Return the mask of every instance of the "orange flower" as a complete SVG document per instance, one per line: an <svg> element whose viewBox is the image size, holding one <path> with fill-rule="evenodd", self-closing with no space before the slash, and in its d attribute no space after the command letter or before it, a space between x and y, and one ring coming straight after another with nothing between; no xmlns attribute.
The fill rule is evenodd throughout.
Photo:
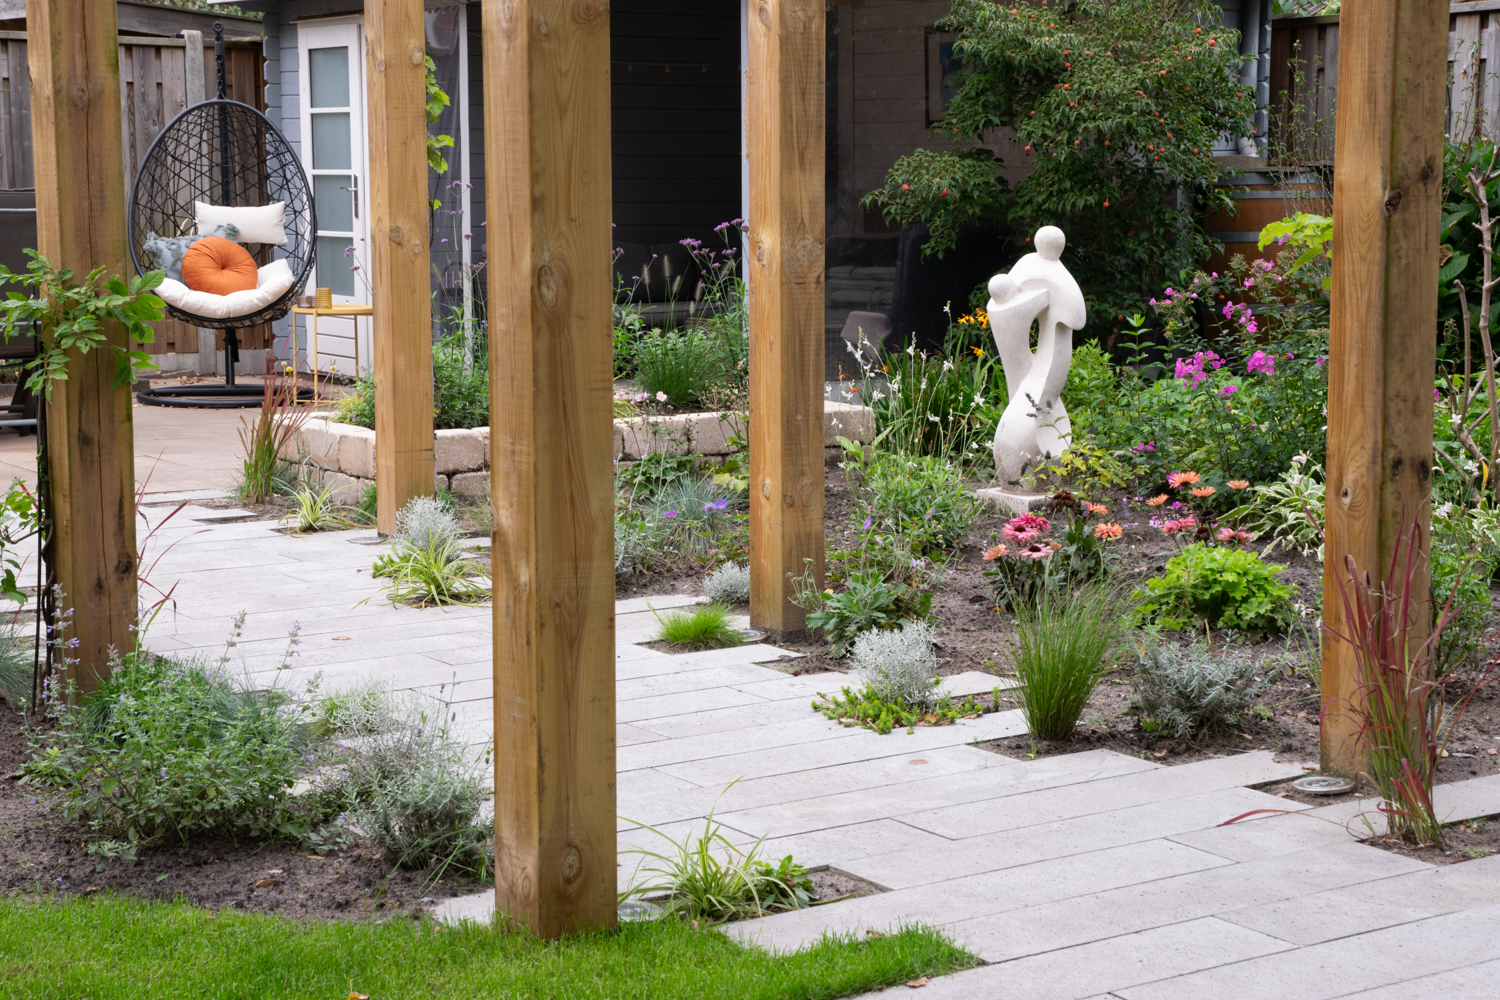
<svg viewBox="0 0 1500 1000"><path fill-rule="evenodd" d="M1213 495L1216 491L1214 487L1210 486L1194 487L1191 491L1193 496L1201 498L1206 498Z"/></svg>
<svg viewBox="0 0 1500 1000"><path fill-rule="evenodd" d="M1108 513L1108 509L1106 505L1084 501L1084 507L1091 513L1102 515Z"/></svg>
<svg viewBox="0 0 1500 1000"><path fill-rule="evenodd" d="M1248 481L1242 480L1231 480L1225 484L1230 488L1236 490L1242 490L1248 488L1250 484Z"/></svg>
<svg viewBox="0 0 1500 1000"><path fill-rule="evenodd" d="M1168 483L1171 488L1178 489L1199 482L1201 477L1195 472L1189 471L1170 473L1167 479Z"/></svg>
<svg viewBox="0 0 1500 1000"><path fill-rule="evenodd" d="M982 348L976 347L971 347L971 350L977 358L982 358L985 356L985 352Z"/></svg>
<svg viewBox="0 0 1500 1000"><path fill-rule="evenodd" d="M1170 498L1165 494L1154 497L1150 498L1145 502L1149 505L1155 507L1160 507Z"/></svg>
<svg viewBox="0 0 1500 1000"><path fill-rule="evenodd" d="M987 561L1004 557L1008 551L1007 546L1000 544L985 551L982 558Z"/></svg>
<svg viewBox="0 0 1500 1000"><path fill-rule="evenodd" d="M1103 540L1113 540L1122 537L1123 531L1122 527L1117 523L1100 523L1095 526L1094 531L1096 539Z"/></svg>

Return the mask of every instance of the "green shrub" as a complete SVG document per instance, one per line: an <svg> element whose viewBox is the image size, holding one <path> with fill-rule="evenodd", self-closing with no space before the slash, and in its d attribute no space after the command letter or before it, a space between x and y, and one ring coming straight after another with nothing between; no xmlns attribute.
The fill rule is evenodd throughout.
<svg viewBox="0 0 1500 1000"><path fill-rule="evenodd" d="M671 611L665 617L656 614L660 627L658 638L672 645L697 650L724 648L740 645L746 641L746 634L730 624L731 610L723 604L711 603L690 609Z"/></svg>
<svg viewBox="0 0 1500 1000"><path fill-rule="evenodd" d="M634 348L635 381L640 390L654 398L663 393L668 404L681 407L704 404L711 390L724 380L723 360L717 345L704 334L697 331L653 331L636 338Z"/></svg>
<svg viewBox="0 0 1500 1000"><path fill-rule="evenodd" d="M487 362L472 344L458 332L450 332L432 344L434 429L474 428L489 425L489 375ZM373 369L358 374L352 391L340 400L334 412L337 421L371 429L375 428L375 383Z"/></svg>
<svg viewBox="0 0 1500 1000"><path fill-rule="evenodd" d="M1269 632L1282 630L1293 616L1290 598L1293 588L1274 579L1285 567L1264 563L1256 552L1223 546L1192 544L1168 561L1163 575L1148 580L1133 596L1141 601L1136 614L1139 623L1170 629L1187 629L1199 620L1214 628Z"/></svg>
<svg viewBox="0 0 1500 1000"><path fill-rule="evenodd" d="M942 458L934 456L911 456L882 453L875 456L862 475L861 500L865 521L862 526L867 544L875 535L898 536L907 542L915 556L931 556L955 551L980 516L980 503L965 486L959 469Z"/></svg>
<svg viewBox="0 0 1500 1000"><path fill-rule="evenodd" d="M1046 593L1033 605L1019 604L1016 609L1019 625L1014 659L1021 697L1021 707L1031 732L1041 740L1069 740L1096 686L1108 670L1105 662L1122 630L1121 614L1113 605L1113 595L1099 588L1073 593Z"/></svg>
<svg viewBox="0 0 1500 1000"><path fill-rule="evenodd" d="M926 618L930 612L932 595L904 583L888 580L877 572L853 572L845 579L845 588L842 592L819 591L810 574L794 580L795 602L807 612L806 624L809 629L821 629L824 639L831 643L829 658L842 658L857 636L872 629L885 630L894 629Z"/></svg>
<svg viewBox="0 0 1500 1000"><path fill-rule="evenodd" d="M691 456L675 455L663 452L644 456L636 461L616 466L615 477L617 491L625 494L624 501L630 503L639 503L658 491L669 485L685 482L694 476L695 461Z"/></svg>
<svg viewBox="0 0 1500 1000"><path fill-rule="evenodd" d="M1255 677L1259 669L1255 663L1223 652L1215 653L1199 642L1180 649L1149 639L1138 648L1135 678L1135 689L1143 726L1150 731L1170 732L1176 738L1185 739L1205 730L1237 726L1245 714L1269 685Z"/></svg>
<svg viewBox="0 0 1500 1000"><path fill-rule="evenodd" d="M1322 480L1323 468L1317 464L1304 471L1304 460L1294 459L1292 467L1283 472L1278 481L1253 488L1251 499L1224 515L1224 521L1241 526L1253 536L1270 540L1269 552L1279 547L1300 552L1305 557L1315 555L1320 563L1323 559L1323 527L1325 486Z"/></svg>
<svg viewBox="0 0 1500 1000"><path fill-rule="evenodd" d="M638 507L645 521L660 523L664 539L686 554L702 555L714 547L723 535L740 525L739 517L747 503L737 488L701 476L693 475L686 478L661 485Z"/></svg>
<svg viewBox="0 0 1500 1000"><path fill-rule="evenodd" d="M226 676L223 659L218 664L173 660L138 649L115 661L109 677L93 694L75 704L72 690L50 690L46 705L52 724L25 729L32 756L23 769L25 782L38 788L53 808L97 838L139 843L171 838L184 842L200 834L257 838L281 835L308 842L324 819L313 802L292 795L292 786L309 771L310 692L259 691L240 686Z"/></svg>

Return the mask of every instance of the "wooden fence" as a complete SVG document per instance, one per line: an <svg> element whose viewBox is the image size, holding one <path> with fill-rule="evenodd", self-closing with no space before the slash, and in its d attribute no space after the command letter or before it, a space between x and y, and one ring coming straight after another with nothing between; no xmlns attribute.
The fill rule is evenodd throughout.
<svg viewBox="0 0 1500 1000"><path fill-rule="evenodd" d="M203 44L197 32L184 32L186 39L121 35L119 51L124 172L127 200L135 175L154 138L187 106L217 95L217 76L212 39ZM0 194L8 206L24 200L34 188L31 121L30 81L26 32L0 31ZM226 96L265 111L263 61L259 42L226 44ZM9 267L25 267L18 248L35 246L34 194L29 214L25 208L6 208L0 216L0 244ZM156 340L144 349L152 353L198 352L198 328L169 318L155 325ZM240 331L240 345L247 349L270 347L272 335L269 324Z"/></svg>
<svg viewBox="0 0 1500 1000"><path fill-rule="evenodd" d="M1304 164L1332 163L1334 136L1333 121L1337 95L1339 19L1338 15L1273 19L1270 80L1274 145ZM1451 3L1448 54L1450 83L1444 131L1456 141L1472 138L1479 134L1495 139L1500 133L1500 24L1500 0Z"/></svg>

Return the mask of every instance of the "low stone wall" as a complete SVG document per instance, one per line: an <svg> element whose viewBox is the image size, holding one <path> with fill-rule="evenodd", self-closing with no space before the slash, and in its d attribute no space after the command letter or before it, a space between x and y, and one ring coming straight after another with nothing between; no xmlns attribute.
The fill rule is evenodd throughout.
<svg viewBox="0 0 1500 1000"><path fill-rule="evenodd" d="M748 420L743 413L695 413L669 416L647 416L614 420L614 456L619 463L630 463L650 454L701 455L718 465L741 450L748 438ZM320 416L310 417L293 437L283 458L319 469L325 486L332 487L343 502L354 502L365 484L375 479L375 431ZM435 486L468 496L478 496L489 491L489 427L436 431L434 444ZM827 401L824 412L825 457L831 461L840 456L839 436L868 445L875 437L875 418L872 409L854 404Z"/></svg>

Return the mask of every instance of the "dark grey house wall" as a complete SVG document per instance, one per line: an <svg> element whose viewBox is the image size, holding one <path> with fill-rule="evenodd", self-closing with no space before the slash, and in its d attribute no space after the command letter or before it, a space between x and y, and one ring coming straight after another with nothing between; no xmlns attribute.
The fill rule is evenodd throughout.
<svg viewBox="0 0 1500 1000"><path fill-rule="evenodd" d="M613 216L616 243L667 243L691 236L718 247L714 225L741 216L740 9L737 0L615 0L610 4L612 95Z"/></svg>

